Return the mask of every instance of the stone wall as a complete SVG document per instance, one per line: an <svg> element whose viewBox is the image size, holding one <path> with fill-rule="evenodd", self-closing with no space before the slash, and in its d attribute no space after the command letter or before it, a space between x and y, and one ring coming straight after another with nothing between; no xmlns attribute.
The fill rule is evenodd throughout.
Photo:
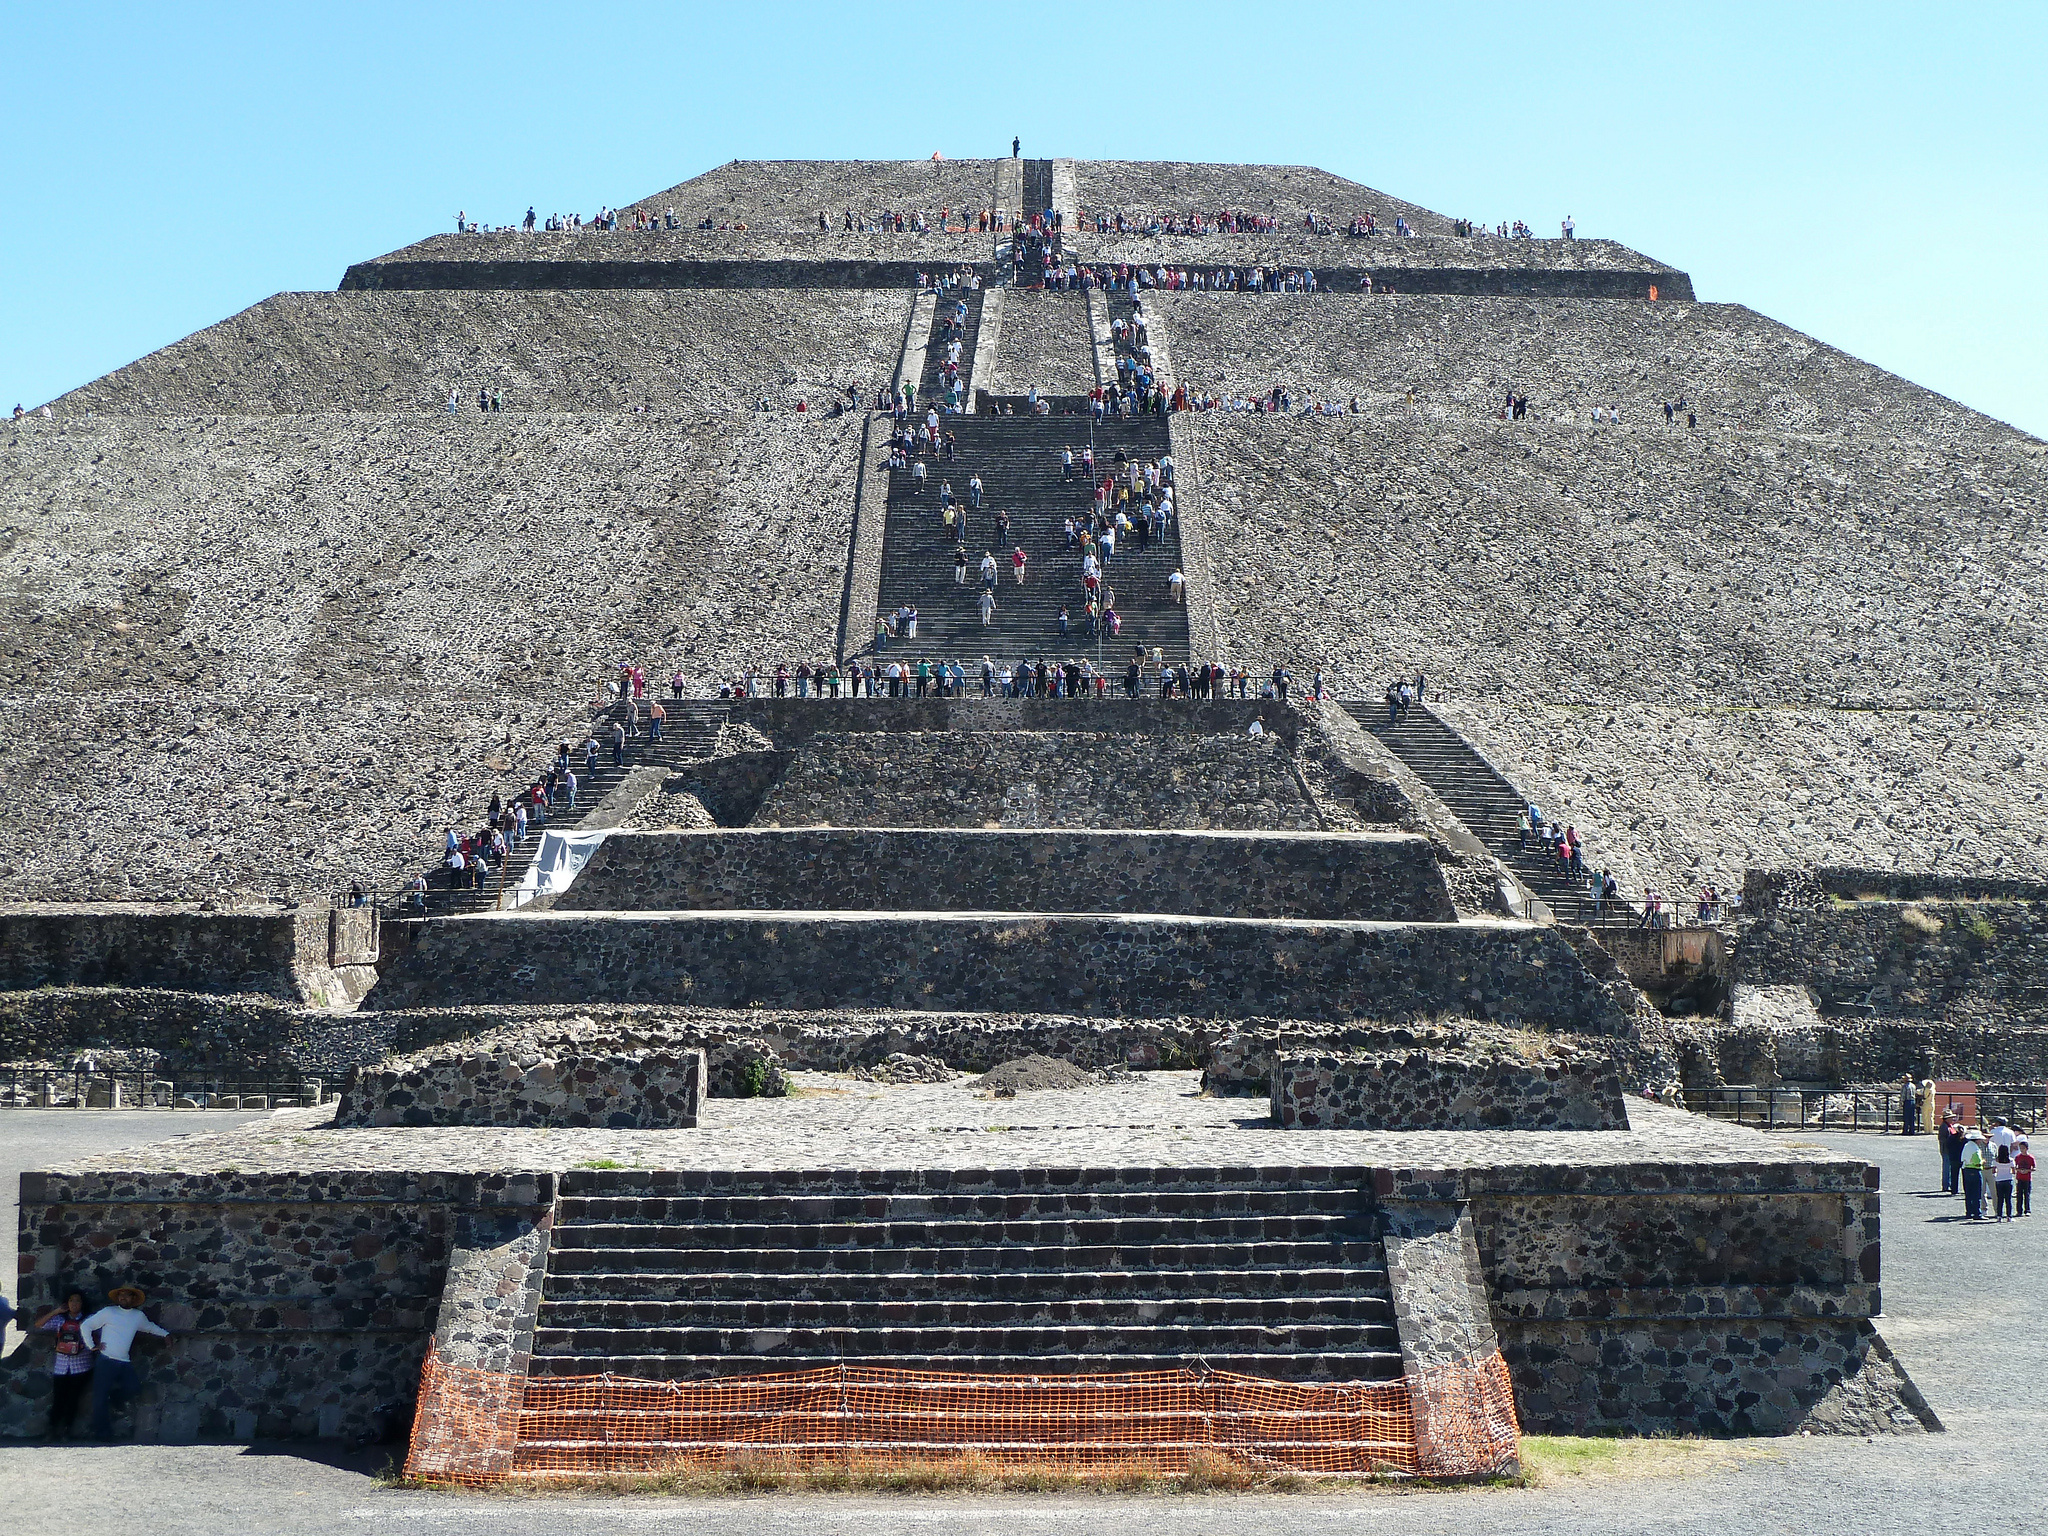
<svg viewBox="0 0 2048 1536"><path fill-rule="evenodd" d="M459 418L476 418L478 389L499 391L505 411L521 414L626 411L747 413L765 399L786 410L803 401L818 412L851 383L863 386L862 405L894 370L912 295L907 283L895 288L802 293L767 291L282 293L88 384L53 403L60 413L441 413L451 389L460 395Z"/></svg>
<svg viewBox="0 0 2048 1536"><path fill-rule="evenodd" d="M954 730L911 735L864 732L809 738L756 814L756 826L1028 827L1132 827L1238 830L1317 830L1321 822L1296 777L1284 742L1274 739L1111 733L1121 722L1086 703L1073 706L1068 729L1056 732ZM1098 720L1112 729L1087 734L1071 727Z"/></svg>
<svg viewBox="0 0 2048 1536"><path fill-rule="evenodd" d="M466 1214L545 1210L553 1198L551 1175L464 1175L365 1171L297 1174L28 1173L21 1179L21 1305L39 1310L76 1284L99 1296L116 1284L136 1284L154 1299L147 1310L175 1334L169 1341L146 1340L137 1351L144 1387L132 1412L141 1439L378 1438L403 1430L442 1289L451 1238ZM0 1436L38 1436L47 1423L48 1357L20 1349L0 1369Z"/></svg>
<svg viewBox="0 0 2048 1536"><path fill-rule="evenodd" d="M273 996L205 994L150 988L49 987L0 994L0 1063L67 1062L79 1053L150 1051L164 1075L229 1070L338 1079L349 1067L377 1059L395 1047L396 1039L386 1018L373 1014L308 1010Z"/></svg>
<svg viewBox="0 0 2048 1536"><path fill-rule="evenodd" d="M548 1054L502 1051L453 1053L405 1068L358 1069L346 1081L334 1122L340 1126L451 1125L636 1129L685 1129L695 1127L706 1086L706 1057L701 1049L676 1052L635 1050L590 1054Z"/></svg>
<svg viewBox="0 0 2048 1536"><path fill-rule="evenodd" d="M335 934L329 907L211 911L154 904L53 903L0 908L0 991L134 985L198 993L256 993L324 1006L346 1006L368 981L353 974L363 965L360 935L349 935L343 957L354 962L340 972L330 966Z"/></svg>
<svg viewBox="0 0 2048 1536"><path fill-rule="evenodd" d="M1427 840L1415 836L872 829L620 834L607 838L554 905L554 911L738 909L946 910L1208 914L1241 917L1449 922L1457 918Z"/></svg>
<svg viewBox="0 0 2048 1536"><path fill-rule="evenodd" d="M1379 1170L1374 1181L1380 1201L1468 1201L1496 1330L1514 1380L1522 1429L1530 1433L1748 1434L1861 1433L1940 1427L1870 1322L1880 1309L1878 1171L1855 1161L1810 1157L1799 1160L1656 1162L1598 1167L1546 1161L1459 1171ZM1630 1100L1631 1121L1638 1132L1686 1119L1678 1112Z"/></svg>
<svg viewBox="0 0 2048 1536"><path fill-rule="evenodd" d="M1009 1011L1050 1006L1074 1013L1123 1017L1366 1017L1395 1021L1454 1012L1552 1030L1618 1035L1630 1021L1556 931L1475 921L1459 925L1317 924L1177 917L804 914L783 915L546 913L533 916L437 919L421 924L415 944L365 1001L379 1009L517 1002L561 1005L644 1002L711 1008L874 1008L922 1011Z"/></svg>
<svg viewBox="0 0 2048 1536"><path fill-rule="evenodd" d="M1619 1077L1610 1058L1551 1044L1540 1059L1486 1049L1422 1049L1335 1054L1281 1049L1275 1056L1270 1082L1270 1102L1275 1124L1292 1129L1445 1130L1624 1130L1629 1126Z"/></svg>
<svg viewBox="0 0 2048 1536"><path fill-rule="evenodd" d="M1829 896L1808 904L1783 880L1759 872L1746 883L1736 966L1737 982L1745 987L1803 986L1811 992L1822 1015L1838 1012L1942 1021L1993 1020L2009 1024L2048 1025L2048 901L1955 900L1846 900Z"/></svg>

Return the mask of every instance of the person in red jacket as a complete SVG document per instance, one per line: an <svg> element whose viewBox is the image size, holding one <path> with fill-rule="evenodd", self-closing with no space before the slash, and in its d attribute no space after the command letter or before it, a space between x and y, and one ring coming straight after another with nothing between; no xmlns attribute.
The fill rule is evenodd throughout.
<svg viewBox="0 0 2048 1536"><path fill-rule="evenodd" d="M2031 1215L2031 1185L2035 1162L2029 1150L2027 1138L2019 1137L2014 1144L2012 1158L2015 1180L2014 1204L2016 1217Z"/></svg>

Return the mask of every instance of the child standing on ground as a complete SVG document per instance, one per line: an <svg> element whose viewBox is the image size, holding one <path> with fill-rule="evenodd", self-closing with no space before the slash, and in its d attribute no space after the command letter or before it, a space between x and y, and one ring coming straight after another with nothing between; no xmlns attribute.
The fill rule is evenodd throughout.
<svg viewBox="0 0 2048 1536"><path fill-rule="evenodd" d="M2027 1139L2022 1137L2015 1142L2012 1159L2014 1169L2015 1191L2015 1214L2021 1216L2031 1215L2031 1185L2035 1162L2030 1152Z"/></svg>
<svg viewBox="0 0 2048 1536"><path fill-rule="evenodd" d="M2016 1171L2013 1162L2012 1147L1999 1144L1995 1150L1995 1160L1993 1164L1994 1196L1994 1220L2009 1221L2013 1219L2014 1194Z"/></svg>

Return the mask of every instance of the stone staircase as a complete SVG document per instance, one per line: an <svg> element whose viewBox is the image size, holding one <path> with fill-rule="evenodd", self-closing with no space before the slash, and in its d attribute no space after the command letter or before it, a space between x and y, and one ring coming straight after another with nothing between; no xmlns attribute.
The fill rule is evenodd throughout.
<svg viewBox="0 0 2048 1536"><path fill-rule="evenodd" d="M625 717L617 705L594 721L590 733L597 736L601 749L595 774L584 774L580 752L574 755L578 783L575 809L553 808L545 830L566 831L580 826L612 790L634 771L649 767L667 767L712 755L729 710L719 703L663 699L662 704L667 716L661 743L648 740L644 709L641 736L627 738L624 766L612 765L608 734L614 721ZM416 915L408 909L392 915L436 917L495 910L501 890L516 887L540 849L542 829L531 827L525 845L510 850L501 877L494 874L483 888L447 888L445 872L438 867L429 875L424 911ZM546 771L546 763L534 767L527 779L511 781L510 790L521 791ZM473 823L456 827L461 835L476 829Z"/></svg>
<svg viewBox="0 0 2048 1536"><path fill-rule="evenodd" d="M967 304L967 315L963 326L960 371L963 396L971 377L980 328L984 295L982 290L952 289L939 294L926 351L923 371L918 383L918 414L922 416L927 407L941 404L943 397L942 367L949 343L947 325L962 300Z"/></svg>
<svg viewBox="0 0 2048 1536"><path fill-rule="evenodd" d="M1530 891L1571 918L1576 901L1586 895L1585 878L1561 874L1555 861L1535 849L1521 850L1518 822L1526 803L1520 792L1479 755L1462 736L1421 705L1410 709L1401 720L1390 725L1385 708L1360 703L1347 706L1354 719L1395 753Z"/></svg>
<svg viewBox="0 0 2048 1536"><path fill-rule="evenodd" d="M929 1370L1051 1374L1209 1367L1288 1380L1387 1381L1402 1371L1383 1251L1359 1169L1031 1169L987 1171L576 1171L563 1174L533 1348L532 1375L699 1379L847 1364Z"/></svg>
<svg viewBox="0 0 2048 1536"><path fill-rule="evenodd" d="M956 659L975 672L984 653L1001 660L1095 656L1099 647L1082 635L1086 595L1081 585L1079 555L1065 548L1064 519L1087 511L1093 496L1078 461L1073 480L1062 482L1061 450L1072 447L1078 460L1091 437L1087 418L1073 416L947 417L943 428L958 437L957 457L931 461L922 493L909 473L890 474L880 584L881 609L892 612L907 601L919 610L918 639L892 642L887 659ZM1120 676L1134 646L1158 647L1170 662L1189 659L1186 608L1171 601L1167 583L1182 559L1177 529L1144 548L1134 540L1121 543L1106 575L1124 622L1120 637L1100 639L1100 664ZM1163 417L1101 423L1092 429L1098 470L1113 464L1119 447L1131 458L1156 459L1172 451ZM954 541L947 540L938 496L940 481L950 481L958 504L965 506L969 478L978 472L984 485L982 507L967 513L968 583L954 582ZM1001 570L994 626L983 628L978 610L980 558L994 550ZM1020 544L1028 554L1027 583L1018 588L1010 572L1009 549ZM997 550L993 523L998 509L1011 514L1008 544ZM1067 639L1057 636L1057 613L1064 603L1072 621ZM861 619L871 632L874 615Z"/></svg>

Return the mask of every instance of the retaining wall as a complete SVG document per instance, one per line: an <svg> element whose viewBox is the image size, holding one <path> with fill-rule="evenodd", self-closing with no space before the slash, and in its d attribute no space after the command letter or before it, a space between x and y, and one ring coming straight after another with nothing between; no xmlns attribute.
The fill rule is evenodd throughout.
<svg viewBox="0 0 2048 1536"><path fill-rule="evenodd" d="M336 1113L336 1124L354 1126L451 1125L636 1129L688 1129L696 1126L706 1085L706 1062L703 1050L659 1051L636 1050L595 1053L454 1053L400 1067L368 1069L351 1074Z"/></svg>
<svg viewBox="0 0 2048 1536"><path fill-rule="evenodd" d="M554 911L745 909L1206 913L1231 917L1452 922L1457 918L1427 839L1401 835L1361 835L852 829L616 833L605 841L554 905Z"/></svg>
<svg viewBox="0 0 2048 1536"><path fill-rule="evenodd" d="M1381 1199L1468 1201L1493 1317L1514 1382L1523 1432L1578 1434L1869 1432L1940 1427L1870 1321L1880 1311L1878 1171L1853 1160L1578 1166L1553 1161L1450 1172L1394 1170L1375 1175Z"/></svg>
<svg viewBox="0 0 2048 1536"><path fill-rule="evenodd" d="M245 911L203 911L187 907L112 903L45 904L0 908L0 991L26 991L43 987L143 986L201 993L257 993L324 1006L345 1006L367 988L377 951L375 913L367 908L336 912L325 906Z"/></svg>
<svg viewBox="0 0 2048 1536"><path fill-rule="evenodd" d="M1270 1101L1274 1122L1282 1128L1388 1130L1627 1130L1628 1120L1619 1077L1611 1059L1557 1049L1539 1061L1500 1051L1423 1049L1353 1053L1283 1051L1276 1054L1270 1078Z"/></svg>
<svg viewBox="0 0 2048 1536"><path fill-rule="evenodd" d="M536 1220L553 1202L553 1175L350 1171L294 1174L26 1173L21 1177L21 1306L40 1310L75 1285L96 1296L123 1282L141 1286L152 1300L145 1310L174 1333L169 1341L138 1340L137 1361L144 1385L131 1414L139 1439L380 1438L403 1432L446 1273L451 1239L465 1217L527 1212ZM0 1437L39 1435L47 1424L50 1373L47 1354L30 1347L0 1361Z"/></svg>
<svg viewBox="0 0 2048 1536"><path fill-rule="evenodd" d="M1105 721L1115 732L1082 733L1067 731L950 731L881 735L871 731L809 737L755 815L756 825L940 827L1124 827L1251 830L1318 830L1322 824L1279 738L1122 732L1119 722Z"/></svg>
<svg viewBox="0 0 2048 1536"><path fill-rule="evenodd" d="M366 1005L386 1008L498 1003L666 1002L713 1008L879 1008L934 1012L1052 1008L1083 1015L1401 1019L1452 1012L1588 1033L1622 1033L1630 1022L1561 935L1551 930L1480 922L1453 925L1317 924L1186 917L795 914L784 917L716 914L550 914L440 919L421 924L412 952L390 969Z"/></svg>

